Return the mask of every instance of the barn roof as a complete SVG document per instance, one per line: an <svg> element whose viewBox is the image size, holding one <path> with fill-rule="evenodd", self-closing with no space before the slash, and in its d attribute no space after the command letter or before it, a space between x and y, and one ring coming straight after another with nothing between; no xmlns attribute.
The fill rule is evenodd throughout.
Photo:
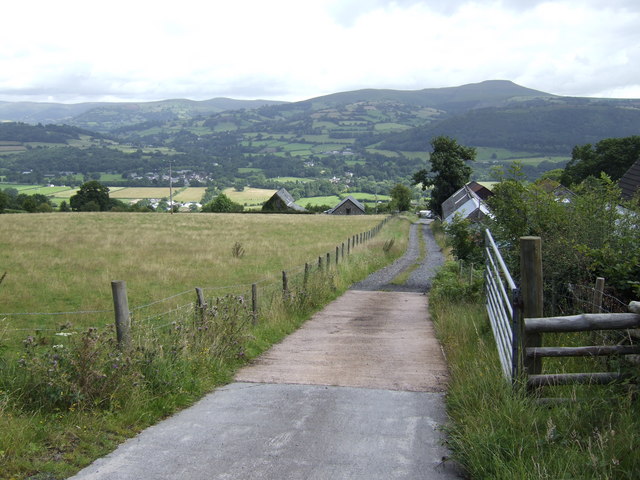
<svg viewBox="0 0 640 480"><path fill-rule="evenodd" d="M276 192L271 198L277 197L285 204L287 208L297 211L303 212L307 211L303 207L295 203L295 200L287 190L282 188Z"/></svg>
<svg viewBox="0 0 640 480"><path fill-rule="evenodd" d="M482 199L471 189L469 185L465 185L457 191L446 200L442 205L443 216L442 217L444 222L447 223L452 221L457 212L464 218L471 218L476 219L490 214L489 210Z"/></svg>
<svg viewBox="0 0 640 480"><path fill-rule="evenodd" d="M622 191L622 197L627 200L630 200L638 190L640 187L640 157L627 171L619 180L619 186Z"/></svg>
<svg viewBox="0 0 640 480"><path fill-rule="evenodd" d="M333 208L326 212L330 214L339 209L341 206L349 201L355 205L358 208L364 212L366 207L352 196L350 195L345 198L337 205Z"/></svg>

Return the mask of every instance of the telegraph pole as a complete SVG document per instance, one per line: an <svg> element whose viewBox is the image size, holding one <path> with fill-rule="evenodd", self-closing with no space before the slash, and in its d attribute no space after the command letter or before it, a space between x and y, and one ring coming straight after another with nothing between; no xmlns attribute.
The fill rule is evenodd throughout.
<svg viewBox="0 0 640 480"><path fill-rule="evenodd" d="M169 182L170 196L170 204L169 202L170 210L170 214L173 214L173 206L172 187L172 164L171 160L169 160L170 168Z"/></svg>

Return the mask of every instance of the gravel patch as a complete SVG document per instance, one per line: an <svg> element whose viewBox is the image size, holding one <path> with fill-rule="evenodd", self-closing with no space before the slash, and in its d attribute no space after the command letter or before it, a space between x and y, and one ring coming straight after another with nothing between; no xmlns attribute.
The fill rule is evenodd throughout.
<svg viewBox="0 0 640 480"><path fill-rule="evenodd" d="M404 255L392 264L370 275L364 280L353 285L351 290L411 292L425 293L430 290L433 276L444 262L444 257L440 248L436 243L429 225L431 220L422 220L411 225L408 247ZM396 285L389 283L405 270L415 265L419 258L420 251L419 246L419 235L424 236L426 247L426 256L419 265L412 273L404 285Z"/></svg>

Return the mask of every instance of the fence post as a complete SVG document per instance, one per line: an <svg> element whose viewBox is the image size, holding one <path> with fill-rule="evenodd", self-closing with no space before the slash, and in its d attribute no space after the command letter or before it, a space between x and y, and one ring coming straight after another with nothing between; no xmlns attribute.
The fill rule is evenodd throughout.
<svg viewBox="0 0 640 480"><path fill-rule="evenodd" d="M323 269L323 260L322 256L319 256L318 259L318 268L321 272Z"/></svg>
<svg viewBox="0 0 640 480"><path fill-rule="evenodd" d="M306 290L307 288L309 275L310 269L309 263L305 262L304 272L303 283L303 289Z"/></svg>
<svg viewBox="0 0 640 480"><path fill-rule="evenodd" d="M347 254L350 255L351 251L351 237L348 238L347 247Z"/></svg>
<svg viewBox="0 0 640 480"><path fill-rule="evenodd" d="M344 262L345 250L345 246L344 242L342 242L341 247L341 257Z"/></svg>
<svg viewBox="0 0 640 480"><path fill-rule="evenodd" d="M542 337L540 333L526 334L524 326L526 318L538 318L543 317L543 282L541 237L520 237L520 254L522 309L522 316L520 320L520 347L519 351L524 369L525 374L541 374L542 362L541 357L527 359L524 349L530 347L540 347L542 343Z"/></svg>
<svg viewBox="0 0 640 480"><path fill-rule="evenodd" d="M602 305L604 289L605 281L604 277L597 277L596 281L593 301L592 312L595 313L600 313Z"/></svg>
<svg viewBox="0 0 640 480"><path fill-rule="evenodd" d="M289 293L288 284L288 279L286 271L282 271L283 292L283 298L287 298Z"/></svg>
<svg viewBox="0 0 640 480"><path fill-rule="evenodd" d="M258 299L257 284L253 282L252 287L252 310L253 322L254 326L257 322L258 304Z"/></svg>
<svg viewBox="0 0 640 480"><path fill-rule="evenodd" d="M338 265L339 261L339 248L340 247L336 246L335 251L335 262L336 266Z"/></svg>
<svg viewBox="0 0 640 480"><path fill-rule="evenodd" d="M126 281L111 281L114 306L117 339L118 347L121 349L126 350L130 348L131 344L131 337L130 333L131 321L126 286Z"/></svg>
<svg viewBox="0 0 640 480"><path fill-rule="evenodd" d="M204 314L206 306L206 304L202 288L198 287L195 288L196 292L197 298L196 308L200 317L200 321L204 321Z"/></svg>
<svg viewBox="0 0 640 480"><path fill-rule="evenodd" d="M330 253L327 253L326 256L326 263L325 267L327 271L329 271L331 263L330 262Z"/></svg>

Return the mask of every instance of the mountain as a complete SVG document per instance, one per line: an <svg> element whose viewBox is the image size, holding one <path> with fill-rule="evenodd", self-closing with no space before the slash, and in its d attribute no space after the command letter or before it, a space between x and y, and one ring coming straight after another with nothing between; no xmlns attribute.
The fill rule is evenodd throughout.
<svg viewBox="0 0 640 480"><path fill-rule="evenodd" d="M5 121L21 122L33 124L68 124L84 128L89 128L103 132L116 128L149 121L168 121L218 113L225 110L252 109L267 105L277 105L284 102L264 100L239 100L227 98L215 98L210 100L196 101L181 99L166 100L154 102L123 102L119 103L97 102L70 104L26 102L0 102L0 122Z"/></svg>
<svg viewBox="0 0 640 480"><path fill-rule="evenodd" d="M392 102L402 104L435 108L451 114L465 111L475 108L501 105L509 101L542 97L555 97L550 94L520 86L510 81L502 80L491 80L482 82L455 87L433 88L412 91L367 89L333 94L319 97L298 103L305 104L310 104L316 109L361 102Z"/></svg>
<svg viewBox="0 0 640 480"><path fill-rule="evenodd" d="M450 136L465 144L480 147L495 147L545 153L569 153L574 146L590 143L594 144L605 138L638 135L640 131L640 100L625 100L560 97L548 97L509 103L501 107L478 108L429 124L425 124L398 134L388 136L380 145L384 149L408 151L423 151L429 148L430 138L442 135Z"/></svg>
<svg viewBox="0 0 640 480"><path fill-rule="evenodd" d="M310 181L298 186L306 196L349 186L373 193L381 192L394 182L408 182L414 171L427 167L431 138L440 135L454 136L461 144L478 147L478 158L474 165L474 179L491 181L494 167L507 166L515 159L523 161L525 174L534 179L545 171L561 167L569 160L573 147L610 138L640 134L640 100L562 97L520 86L508 81L494 80L455 87L409 91L377 89L342 92L291 103L218 99L202 102L183 100L120 104L95 104L69 118L67 124L85 129L76 139L61 139L53 129L45 139L42 131L22 129L18 139L15 128L0 141L0 175L19 182L23 171L33 170L33 175L57 175L58 171L87 173L106 172L124 174L122 184L129 184L172 163L178 170L192 170L202 184L214 182L220 187L244 183L254 186L281 187L272 183L274 177L294 177L324 182L325 191L317 192ZM63 145L53 143L55 139L66 140ZM93 137L85 131L102 132Z"/></svg>

